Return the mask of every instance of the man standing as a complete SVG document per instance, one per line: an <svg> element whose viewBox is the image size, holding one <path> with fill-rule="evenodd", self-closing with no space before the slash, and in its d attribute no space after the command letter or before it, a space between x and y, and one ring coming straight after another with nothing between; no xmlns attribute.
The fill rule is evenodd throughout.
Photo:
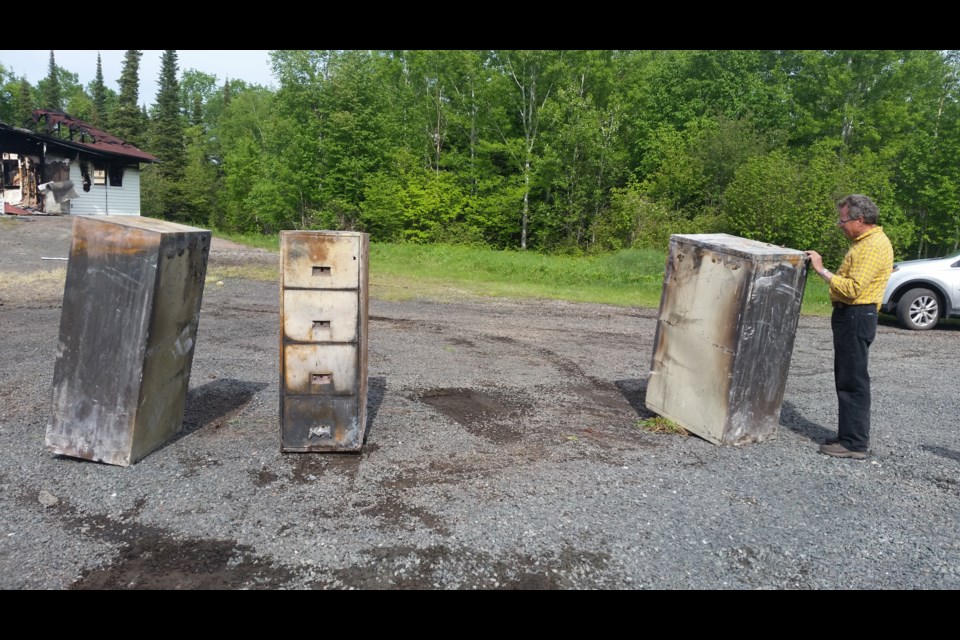
<svg viewBox="0 0 960 640"><path fill-rule="evenodd" d="M835 275L826 269L819 253L812 250L806 251L817 274L828 283L833 310L831 320L834 349L834 373L839 412L838 419L838 437L821 445L820 452L831 456L843 458L865 459L869 448L871 392L868 370L868 350L876 335L879 308L893 265L893 250L890 242L879 225L876 204L866 195L853 194L843 198L837 205L839 214L838 225L852 244Z"/></svg>

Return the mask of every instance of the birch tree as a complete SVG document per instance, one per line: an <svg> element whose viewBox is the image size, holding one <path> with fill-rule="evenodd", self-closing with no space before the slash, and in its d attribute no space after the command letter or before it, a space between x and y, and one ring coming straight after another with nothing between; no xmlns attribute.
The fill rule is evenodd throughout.
<svg viewBox="0 0 960 640"><path fill-rule="evenodd" d="M504 103L498 109L503 108L505 116L496 125L507 150L519 168L523 186L520 216L520 249L527 249L531 206L530 201L532 182L537 156L542 110L552 94L563 62L564 52L549 50L499 50L492 53L492 62L502 74L507 85L504 89ZM514 132L519 131L518 138Z"/></svg>

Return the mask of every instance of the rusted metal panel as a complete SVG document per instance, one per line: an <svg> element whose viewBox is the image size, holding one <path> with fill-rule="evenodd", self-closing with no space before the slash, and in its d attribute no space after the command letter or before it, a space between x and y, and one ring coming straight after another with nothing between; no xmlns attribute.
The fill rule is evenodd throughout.
<svg viewBox="0 0 960 640"><path fill-rule="evenodd" d="M211 235L205 230L169 222L129 216L75 217L61 313L59 340L52 389L53 411L46 433L46 448L53 453L124 466L137 462L177 433L181 429L198 324Z"/></svg>
<svg viewBox="0 0 960 640"><path fill-rule="evenodd" d="M778 424L807 275L807 258L804 252L725 234L674 234L671 238L646 394L646 407L716 444L739 444L761 441L771 435Z"/></svg>
<svg viewBox="0 0 960 640"><path fill-rule="evenodd" d="M281 284L282 288L333 289L344 289L357 290L360 285L360 269L363 258L360 254L362 240L357 232L316 231L282 231L282 239L285 243L286 250L281 252L282 269Z"/></svg>
<svg viewBox="0 0 960 640"><path fill-rule="evenodd" d="M282 231L281 235L280 366L280 418L281 452L358 451L363 445L366 418L367 376L368 274L369 239L365 233L333 231Z"/></svg>

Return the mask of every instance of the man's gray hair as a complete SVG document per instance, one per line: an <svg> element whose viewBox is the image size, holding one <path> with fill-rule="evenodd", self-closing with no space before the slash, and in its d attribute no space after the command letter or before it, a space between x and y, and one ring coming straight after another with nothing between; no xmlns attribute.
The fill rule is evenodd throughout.
<svg viewBox="0 0 960 640"><path fill-rule="evenodd" d="M862 219L864 223L873 225L877 223L878 217L878 210L876 204L868 196L860 194L853 194L847 196L840 201L837 205L838 210L846 206L848 219Z"/></svg>

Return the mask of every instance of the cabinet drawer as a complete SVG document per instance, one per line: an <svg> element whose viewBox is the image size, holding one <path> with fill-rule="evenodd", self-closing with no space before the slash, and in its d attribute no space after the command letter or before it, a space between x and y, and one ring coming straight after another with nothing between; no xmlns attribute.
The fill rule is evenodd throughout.
<svg viewBox="0 0 960 640"><path fill-rule="evenodd" d="M357 291L325 290L323 291L294 289L284 291L282 304L283 334L284 341L307 342L356 342L358 338L359 302Z"/></svg>
<svg viewBox="0 0 960 640"><path fill-rule="evenodd" d="M361 448L364 432L364 407L359 407L359 398L355 396L348 396L328 398L313 396L288 396L283 399L281 435L283 451L294 451L355 450Z"/></svg>
<svg viewBox="0 0 960 640"><path fill-rule="evenodd" d="M281 250L282 288L335 289L357 289L360 285L361 260L362 254L361 249L362 241L361 234L352 232L307 232L285 231L281 233Z"/></svg>
<svg viewBox="0 0 960 640"><path fill-rule="evenodd" d="M288 344L283 347L283 361L284 394L351 395L357 393L359 372L358 355L359 351L357 345L351 344Z"/></svg>

